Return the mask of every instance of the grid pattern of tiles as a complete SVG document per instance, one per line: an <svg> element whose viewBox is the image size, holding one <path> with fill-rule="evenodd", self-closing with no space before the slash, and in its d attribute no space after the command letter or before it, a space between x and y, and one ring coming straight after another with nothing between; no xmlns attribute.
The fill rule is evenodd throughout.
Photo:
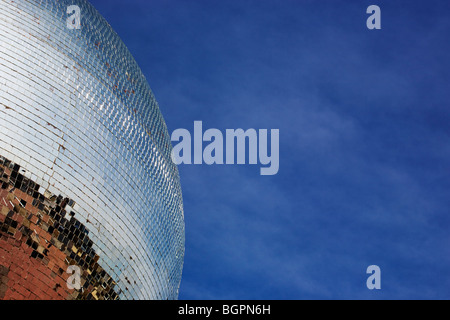
<svg viewBox="0 0 450 320"><path fill-rule="evenodd" d="M184 217L180 183L177 168L171 160L170 137L156 101L146 80L135 61L118 36L92 6L85 1L47 0L0 1L0 154L20 166L24 176L39 185L39 193L49 192L73 199L77 219L88 229L93 248L100 257L99 263L114 280L121 299L177 299L184 257ZM81 29L68 29L66 25L67 9L71 5L78 5L81 10Z"/></svg>
<svg viewBox="0 0 450 320"><path fill-rule="evenodd" d="M75 205L73 200L52 194L47 191L43 195L38 192L40 186L33 181L24 177L20 172L24 172L21 167L0 155L0 299L17 300L29 299L34 300L42 299L47 300L61 299L68 300L76 299L83 300L113 300L118 299L114 280L102 267L98 262L100 258L92 247L92 242L89 237L89 231L76 219L77 213L71 208ZM80 268L80 289L76 290L68 286L69 276L67 272L70 266L76 266Z"/></svg>

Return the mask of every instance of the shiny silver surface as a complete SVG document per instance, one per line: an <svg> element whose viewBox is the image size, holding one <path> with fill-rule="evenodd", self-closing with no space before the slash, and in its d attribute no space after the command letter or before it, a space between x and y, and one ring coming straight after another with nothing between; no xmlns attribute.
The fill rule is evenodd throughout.
<svg viewBox="0 0 450 320"><path fill-rule="evenodd" d="M25 170L23 174L41 186L39 191L62 195L74 200L73 208L77 218L88 228L102 267L117 280L120 299L177 299L184 257L184 221L182 197L178 171L170 156L172 149L168 132L157 103L144 76L122 41L95 9L85 1L0 1L0 154L18 164ZM68 29L66 8L75 4L81 8L81 29Z"/></svg>

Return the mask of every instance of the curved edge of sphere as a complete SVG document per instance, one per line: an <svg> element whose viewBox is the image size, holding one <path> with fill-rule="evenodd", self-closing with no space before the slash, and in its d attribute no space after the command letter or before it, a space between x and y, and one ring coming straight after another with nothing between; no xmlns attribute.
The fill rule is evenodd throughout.
<svg viewBox="0 0 450 320"><path fill-rule="evenodd" d="M3 198L22 199L26 204L22 209L20 200L4 211L36 215L29 223L43 235L37 240L17 229L24 237L37 257L46 267L53 260L43 253L56 247L54 255L61 258L59 269L72 264L80 266L83 278L81 293L67 292L78 298L177 299L183 265L185 239L183 205L178 169L171 159L172 146L166 125L147 81L127 48L105 20L88 2L83 0L65 1L10 1L0 0L0 135L0 171L5 172ZM81 29L67 28L67 9L71 4L80 7ZM50 248L38 250L44 244Z"/></svg>

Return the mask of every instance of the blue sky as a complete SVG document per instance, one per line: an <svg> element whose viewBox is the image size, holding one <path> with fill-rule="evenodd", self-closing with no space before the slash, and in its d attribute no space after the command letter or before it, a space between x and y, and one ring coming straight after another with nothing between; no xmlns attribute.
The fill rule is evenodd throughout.
<svg viewBox="0 0 450 320"><path fill-rule="evenodd" d="M234 129L263 128L280 130L280 170L276 176L259 176L259 165L180 165L186 225L186 254L179 299L450 299L450 126L450 62L449 57L450 1L354 1L180 0L90 0L121 37L145 74L158 101L170 132L178 128L193 130L194 120L203 120L203 128ZM366 289L366 268L373 264L380 266L382 290ZM366 8L372 4L380 5L382 30L368 30Z"/></svg>

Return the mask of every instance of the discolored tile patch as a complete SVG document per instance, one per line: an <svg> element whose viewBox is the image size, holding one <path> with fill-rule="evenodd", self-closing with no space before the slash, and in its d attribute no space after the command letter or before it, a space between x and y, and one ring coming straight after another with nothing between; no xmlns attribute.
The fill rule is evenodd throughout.
<svg viewBox="0 0 450 320"><path fill-rule="evenodd" d="M115 300L119 298L115 288L116 282L98 263L100 257L93 248L93 243L89 236L89 230L75 218L77 213L73 209L74 201L61 195L57 196L47 191L43 194L39 192L40 186L20 173L21 167L0 155L0 299L36 299L43 300L64 299L68 300L79 299ZM81 290L68 289L67 282L70 275L66 271L71 264L81 268Z"/></svg>

